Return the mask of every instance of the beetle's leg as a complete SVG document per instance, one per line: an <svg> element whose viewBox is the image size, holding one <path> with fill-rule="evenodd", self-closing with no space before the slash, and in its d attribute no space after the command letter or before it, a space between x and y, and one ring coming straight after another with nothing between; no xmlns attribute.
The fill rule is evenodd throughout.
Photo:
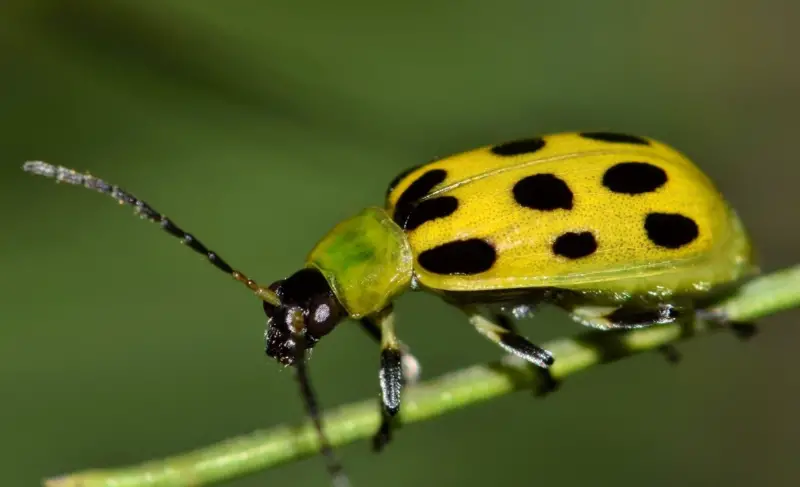
<svg viewBox="0 0 800 487"><path fill-rule="evenodd" d="M504 315L494 314L491 319L486 317L476 306L460 307L467 315L470 322L478 332L507 351L528 361L535 366L535 370L540 374L540 383L539 394L543 394L555 388L556 382L547 369L553 364L554 360L550 352L532 343L517 332L510 319Z"/></svg>
<svg viewBox="0 0 800 487"><path fill-rule="evenodd" d="M369 331L372 336L379 336L381 348L379 380L380 384L381 418L381 423L376 433L373 437L373 449L380 452L391 440L392 427L393 419L399 411L402 388L405 382L402 361L401 343L396 337L394 329L394 313L392 307L389 306L369 319L372 325L365 324L362 320L362 325ZM373 327L377 328L379 335L375 332Z"/></svg>
<svg viewBox="0 0 800 487"><path fill-rule="evenodd" d="M684 315L691 315L685 309L677 307L671 304L664 304L651 307L647 307L635 305L624 305L620 307L596 306L578 306L569 311L574 320L586 326L601 329L629 329L674 323L680 317ZM679 363L681 355L677 348L671 344L661 346L657 350L671 363Z"/></svg>
<svg viewBox="0 0 800 487"><path fill-rule="evenodd" d="M735 336L741 340L745 341L751 339L757 334L759 330L755 324L750 322L730 322L726 324L731 330Z"/></svg>
<svg viewBox="0 0 800 487"><path fill-rule="evenodd" d="M536 392L536 396L543 396L555 391L559 387L559 383L553 378L549 368L545 368L533 363L531 365L532 369L539 377ZM509 332L519 336L517 328L513 319L507 315L497 312L494 316L495 323Z"/></svg>
<svg viewBox="0 0 800 487"><path fill-rule="evenodd" d="M573 319L586 326L603 329L632 328L640 328L655 325L674 323L683 312L670 303L651 307L646 307L634 305L624 305L619 307L607 306L577 306L570 311Z"/></svg>
<svg viewBox="0 0 800 487"><path fill-rule="evenodd" d="M405 384L412 385L419 381L421 373L421 365L419 361L410 351L409 347L403 342L398 340L399 348L402 355L402 367ZM366 317L359 320L361 327L379 346L382 342L382 335L380 326L373 317Z"/></svg>
<svg viewBox="0 0 800 487"><path fill-rule="evenodd" d="M503 348L508 352L518 356L542 368L548 368L554 361L552 355L547 351L531 342L521 335L499 323L497 319L490 319L486 317L476 309L472 308L463 308L469 318L470 323L474 326L477 331L489 339Z"/></svg>
<svg viewBox="0 0 800 487"><path fill-rule="evenodd" d="M696 312L698 318L710 322L714 323L722 327L728 328L737 338L743 341L749 340L758 333L758 328L753 322L739 322L731 321L725 314L712 310L701 309Z"/></svg>

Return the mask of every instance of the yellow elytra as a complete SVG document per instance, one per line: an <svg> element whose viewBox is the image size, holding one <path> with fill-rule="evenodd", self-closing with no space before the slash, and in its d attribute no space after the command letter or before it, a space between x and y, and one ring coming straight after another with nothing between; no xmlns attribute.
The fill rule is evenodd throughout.
<svg viewBox="0 0 800 487"><path fill-rule="evenodd" d="M393 300L407 290L431 291L463 311L474 328L499 346L539 367L544 384L555 385L546 369L555 361L550 353L527 340L517 330L507 313L517 315L542 302L560 306L581 324L604 329L641 327L694 319L693 312L718 291L757 273L750 241L739 219L709 179L680 152L651 138L606 132L578 132L540 136L476 149L410 169L390 183L385 208L371 207L333 227L312 249L303 268L265 288L231 266L193 236L135 196L100 179L38 161L24 164L25 171L99 191L135 208L138 214L154 222L253 291L261 299L267 318L265 354L297 370L306 406L316 425L329 470L341 485L344 477L323 432L305 367L306 352L345 318L354 318L381 345L380 382L383 419L373 441L376 450L389 441L392 418L398 413L402 386L415 380L419 364L395 334Z"/></svg>
<svg viewBox="0 0 800 487"><path fill-rule="evenodd" d="M688 293L735 280L751 270L752 261L749 241L740 222L709 179L693 163L676 150L653 139L610 133L567 133L541 137L473 150L438 160L412 170L393 185L387 196L388 211L407 232L412 251L417 257L414 272L421 285L435 290L478 291L551 286L572 289L600 289L612 292L647 292L654 289ZM457 246L452 243L471 239L487 243ZM413 185L422 186L409 200L407 191L415 192ZM565 252L556 252L560 236Z"/></svg>

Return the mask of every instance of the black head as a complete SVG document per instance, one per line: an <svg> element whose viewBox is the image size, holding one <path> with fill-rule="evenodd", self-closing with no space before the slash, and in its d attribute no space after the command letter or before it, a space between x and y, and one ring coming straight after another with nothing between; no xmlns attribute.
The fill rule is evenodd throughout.
<svg viewBox="0 0 800 487"><path fill-rule="evenodd" d="M273 283L270 287L278 296L281 304L277 306L264 302L263 306L267 319L266 344L266 354L285 365L292 365L297 356L295 335L303 336L305 349L311 349L321 338L329 333L347 314L322 274L317 269L305 268L285 279Z"/></svg>

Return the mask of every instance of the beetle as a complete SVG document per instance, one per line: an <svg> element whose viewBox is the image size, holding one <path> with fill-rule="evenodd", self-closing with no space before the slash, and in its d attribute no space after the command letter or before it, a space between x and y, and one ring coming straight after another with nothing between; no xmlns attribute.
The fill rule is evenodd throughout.
<svg viewBox="0 0 800 487"><path fill-rule="evenodd" d="M466 319L481 334L504 349L529 361L556 387L547 371L556 358L518 332L509 316L523 314L539 303L555 304L582 325L608 330L654 326L690 318L705 298L758 272L751 243L740 219L706 175L681 152L653 138L609 132L574 132L531 137L463 152L411 168L391 181L383 207L370 207L333 227L311 250L302 269L265 287L231 266L192 235L133 194L93 176L39 161L25 163L25 171L98 191L134 208L137 214L154 222L260 297L266 317L265 354L297 371L306 407L316 427L330 473L342 484L346 479L322 430L317 404L306 373L305 354L347 317L357 321L380 345L380 397L383 415L372 444L379 450L390 440L392 420L400 410L402 386L416 379L417 363L395 332L394 299L408 290L432 292L464 312Z"/></svg>

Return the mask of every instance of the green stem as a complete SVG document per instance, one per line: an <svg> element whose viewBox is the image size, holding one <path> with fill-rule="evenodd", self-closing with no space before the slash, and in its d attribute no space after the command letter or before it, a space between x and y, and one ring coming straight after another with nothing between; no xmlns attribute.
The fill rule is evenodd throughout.
<svg viewBox="0 0 800 487"><path fill-rule="evenodd" d="M46 487L155 487L200 486L231 479L316 454L318 448L317 437L311 423L295 426L281 426L235 438L187 453L126 468L87 471L47 480ZM405 393L400 419L404 425L439 416L447 412L494 398L517 390L536 387L538 378L527 363L510 356L494 363L473 366L412 387ZM544 345L558 357L551 370L553 377L559 380L599 364L657 348L699 334L722 330L726 327L711 322L699 320L689 326L669 325L622 332L589 331L575 338L563 338ZM800 305L800 265L758 278L744 285L734 294L710 310L735 322L748 321ZM347 405L326 414L324 418L327 432L333 445L341 445L371 436L379 425L378 411L374 398L361 402Z"/></svg>

